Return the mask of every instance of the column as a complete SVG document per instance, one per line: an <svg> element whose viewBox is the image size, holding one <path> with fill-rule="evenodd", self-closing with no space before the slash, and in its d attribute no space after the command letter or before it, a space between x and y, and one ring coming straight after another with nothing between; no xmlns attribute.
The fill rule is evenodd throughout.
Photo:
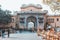
<svg viewBox="0 0 60 40"><path fill-rule="evenodd" d="M38 19L38 17L36 17L37 19L37 28L39 26Z"/></svg>
<svg viewBox="0 0 60 40"><path fill-rule="evenodd" d="M44 18L43 16L43 25L44 27L46 22L44 22L45 19Z"/></svg>
<svg viewBox="0 0 60 40"><path fill-rule="evenodd" d="M25 16L25 26L24 26L26 29L26 20L27 18Z"/></svg>
<svg viewBox="0 0 60 40"><path fill-rule="evenodd" d="M42 29L44 29L45 22L44 21L44 16L43 18Z"/></svg>

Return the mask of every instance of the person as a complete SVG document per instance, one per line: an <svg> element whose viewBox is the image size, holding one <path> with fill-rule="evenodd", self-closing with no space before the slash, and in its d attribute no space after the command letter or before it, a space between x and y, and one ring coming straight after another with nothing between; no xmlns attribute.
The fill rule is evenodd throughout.
<svg viewBox="0 0 60 40"><path fill-rule="evenodd" d="M8 38L9 36L10 31L8 27Z"/></svg>
<svg viewBox="0 0 60 40"><path fill-rule="evenodd" d="M2 30L2 37L4 37L4 34L5 30L3 28Z"/></svg>

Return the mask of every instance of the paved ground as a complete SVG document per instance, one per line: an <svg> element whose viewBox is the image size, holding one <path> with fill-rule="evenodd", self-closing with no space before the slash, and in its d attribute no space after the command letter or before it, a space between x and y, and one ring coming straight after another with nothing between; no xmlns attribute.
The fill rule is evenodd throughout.
<svg viewBox="0 0 60 40"><path fill-rule="evenodd" d="M6 34L5 38L1 38L0 36L0 40L42 40L40 36L38 37L36 33L31 33L26 32L22 33L18 33L10 34L10 35L9 39Z"/></svg>

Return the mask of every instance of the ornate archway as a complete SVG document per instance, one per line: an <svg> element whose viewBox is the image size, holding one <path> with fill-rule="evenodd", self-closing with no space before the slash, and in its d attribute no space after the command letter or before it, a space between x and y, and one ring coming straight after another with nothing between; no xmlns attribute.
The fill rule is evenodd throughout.
<svg viewBox="0 0 60 40"><path fill-rule="evenodd" d="M36 17L32 16L29 16L27 19L27 25L26 23L27 27L28 28L36 28L37 26L37 21Z"/></svg>
<svg viewBox="0 0 60 40"><path fill-rule="evenodd" d="M34 23L32 22L28 22L28 30L30 28L34 28Z"/></svg>

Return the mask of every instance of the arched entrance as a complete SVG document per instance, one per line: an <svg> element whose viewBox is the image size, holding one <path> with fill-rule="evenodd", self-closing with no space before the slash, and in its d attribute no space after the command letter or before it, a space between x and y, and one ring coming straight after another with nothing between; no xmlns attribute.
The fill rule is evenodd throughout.
<svg viewBox="0 0 60 40"><path fill-rule="evenodd" d="M34 23L33 22L29 22L28 25L28 30L30 28L34 28Z"/></svg>
<svg viewBox="0 0 60 40"><path fill-rule="evenodd" d="M32 16L31 16L27 18L27 24L26 24L28 29L34 28L35 30L37 27L37 21L36 17Z"/></svg>

